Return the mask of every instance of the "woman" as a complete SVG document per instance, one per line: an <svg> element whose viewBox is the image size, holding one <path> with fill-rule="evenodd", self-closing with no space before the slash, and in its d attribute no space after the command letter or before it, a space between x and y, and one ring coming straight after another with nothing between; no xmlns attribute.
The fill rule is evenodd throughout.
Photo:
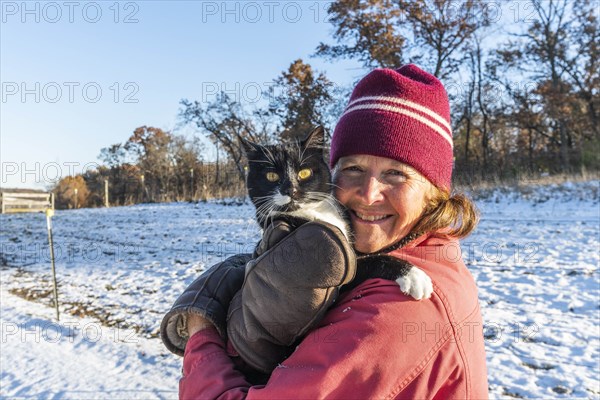
<svg viewBox="0 0 600 400"><path fill-rule="evenodd" d="M379 69L372 72L359 82L334 132L330 158L336 186L335 195L349 210L355 237L354 246L358 253L385 253L408 261L425 271L433 280L434 292L429 300L416 301L401 293L395 282L381 279L369 279L341 295L316 328L309 333L291 356L275 369L266 385L250 386L231 361L224 343L209 320L195 315L188 316L187 327L190 338L186 346L180 390L180 398L344 398L429 398L444 399L487 398L487 378L481 318L475 282L463 263L457 239L470 233L476 224L476 215L471 202L463 196L450 196L453 154L449 104L443 85L433 76L411 64L397 70Z"/></svg>

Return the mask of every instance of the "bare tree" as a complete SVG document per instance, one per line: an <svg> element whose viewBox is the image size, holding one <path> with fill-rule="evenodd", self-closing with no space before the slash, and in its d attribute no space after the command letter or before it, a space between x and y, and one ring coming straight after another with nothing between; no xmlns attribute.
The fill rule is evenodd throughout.
<svg viewBox="0 0 600 400"><path fill-rule="evenodd" d="M592 133L596 138L600 138L600 119L598 113L600 113L600 23L598 17L598 3L588 0L582 0L574 10L575 16L569 33L574 39L574 45L571 50L561 62L564 63L564 68L577 89L578 97L582 99L586 108L589 125L586 130Z"/></svg>
<svg viewBox="0 0 600 400"><path fill-rule="evenodd" d="M170 148L173 138L172 134L161 129L152 127L143 126L135 129L133 133L124 145L125 149L129 151L137 157L137 165L144 176L145 186L151 196L151 200L164 201L168 199L173 199L170 196L173 182L174 170L174 164Z"/></svg>
<svg viewBox="0 0 600 400"><path fill-rule="evenodd" d="M185 99L180 102L183 107L179 114L184 123L192 123L214 143L218 144L234 163L240 177L244 178L243 158L244 154L241 139L248 139L260 143L265 143L273 138L272 123L269 113L259 110L252 112L246 111L241 104L232 99L226 93L221 93L215 100L207 104L203 104L197 101L192 102Z"/></svg>
<svg viewBox="0 0 600 400"><path fill-rule="evenodd" d="M512 34L517 40L509 42L506 46L498 51L500 57L499 64L503 65L504 76L516 75L531 79L535 82L536 87L534 92L538 97L539 103L543 108L544 117L548 119L546 132L538 131L542 135L551 139L550 143L559 147L560 169L566 171L571 168L570 149L573 145L572 130L569 130L572 95L565 60L569 59L569 49L573 42L573 37L570 32L572 22L569 5L570 0L533 0L532 4L534 11L534 21L525 32Z"/></svg>
<svg viewBox="0 0 600 400"><path fill-rule="evenodd" d="M477 31L491 24L485 2L473 1L456 2L452 0L426 0L420 1L396 0L371 0L367 1L349 0L337 0L329 6L330 20L336 29L333 35L338 44L332 45L321 43L317 48L317 55L330 59L357 59L366 67L380 67L397 68L405 62L417 62L440 78L444 78L453 74L464 60L469 41Z"/></svg>
<svg viewBox="0 0 600 400"><path fill-rule="evenodd" d="M404 36L398 33L398 28L401 24L401 10L390 0L370 0L366 1L354 0L339 0L331 3L328 10L330 21L335 27L333 38L337 41L337 45L320 44L317 49L317 55L330 59L358 59L365 67L383 67L394 68L402 64L403 58L403 49L406 40Z"/></svg>

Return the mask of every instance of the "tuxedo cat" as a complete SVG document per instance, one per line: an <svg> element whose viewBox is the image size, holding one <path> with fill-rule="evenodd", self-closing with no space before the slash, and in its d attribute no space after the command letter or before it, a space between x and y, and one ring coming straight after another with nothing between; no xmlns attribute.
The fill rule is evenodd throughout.
<svg viewBox="0 0 600 400"><path fill-rule="evenodd" d="M271 222L279 218L295 221L296 225L309 221L324 221L339 228L350 242L352 237L349 220L344 209L331 194L331 174L324 157L324 131L322 127L317 127L302 140L276 145L260 145L247 141L243 141L249 165L246 182L249 196L256 208L256 220L264 228ZM407 262L385 254L357 254L357 274L354 280L342 289L347 290L370 278L380 278L397 281L402 292L416 299L428 298L432 292L432 284L430 278L420 269Z"/></svg>

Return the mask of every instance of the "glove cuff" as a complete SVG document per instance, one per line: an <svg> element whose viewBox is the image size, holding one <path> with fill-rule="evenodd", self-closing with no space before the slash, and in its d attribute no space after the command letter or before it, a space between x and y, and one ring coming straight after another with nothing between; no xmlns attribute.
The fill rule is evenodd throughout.
<svg viewBox="0 0 600 400"><path fill-rule="evenodd" d="M205 272L187 287L168 313L163 317L160 330L161 338L167 349L178 355L183 356L188 339L187 330L187 315L191 313L200 315L212 323L222 338L226 340L226 321L228 308L232 298L242 286L245 273L245 264L252 257L248 254L241 254L229 258L221 263L215 265Z"/></svg>
<svg viewBox="0 0 600 400"><path fill-rule="evenodd" d="M197 296L193 304L174 306L164 317L161 324L161 338L166 347L172 352L178 355L183 356L187 342L189 338L187 332L187 314L197 314L205 318L213 324L224 341L226 340L226 320L227 310L222 307L218 302L209 297Z"/></svg>

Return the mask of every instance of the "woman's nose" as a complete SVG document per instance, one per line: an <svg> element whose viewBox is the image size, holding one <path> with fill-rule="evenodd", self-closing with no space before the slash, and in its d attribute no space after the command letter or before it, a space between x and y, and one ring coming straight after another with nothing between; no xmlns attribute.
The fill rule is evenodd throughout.
<svg viewBox="0 0 600 400"><path fill-rule="evenodd" d="M375 203L383 199L382 189L383 189L381 184L375 177L371 176L365 178L360 188L360 195L367 206Z"/></svg>

